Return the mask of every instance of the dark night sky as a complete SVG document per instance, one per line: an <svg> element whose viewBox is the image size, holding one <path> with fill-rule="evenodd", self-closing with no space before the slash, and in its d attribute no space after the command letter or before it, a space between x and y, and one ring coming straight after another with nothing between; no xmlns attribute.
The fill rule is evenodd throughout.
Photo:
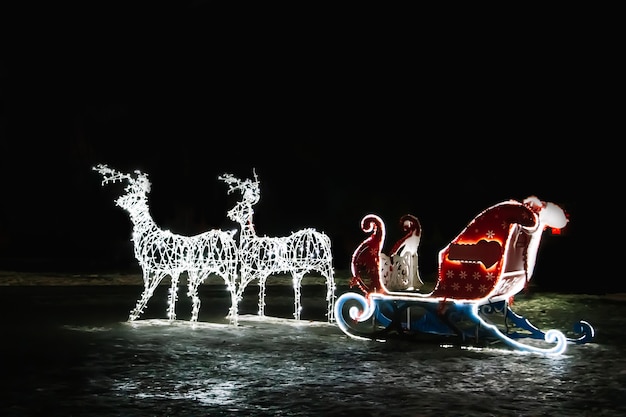
<svg viewBox="0 0 626 417"><path fill-rule="evenodd" d="M480 211L507 198L522 199L532 194L562 205L570 214L570 224L562 236L544 236L534 277L547 288L555 283L614 290L626 288L618 276L599 280L598 265L607 263L601 246L614 239L616 215L624 213L613 192L620 190L617 141L611 127L618 112L611 101L613 58L586 38L551 36L533 39L517 36L506 41L457 37L388 43L374 37L296 35L274 30L243 34L236 26L224 33L209 25L217 19L199 2L183 3L170 18L182 26L148 23L136 36L116 38L109 32L87 41L75 32L57 38L44 31L19 53L1 64L0 172L3 192L0 208L0 269L47 271L111 271L137 268L130 243L131 225L127 215L113 203L121 188L101 185L101 177L90 168L99 162L127 172L138 169L148 173L152 184L150 203L153 217L162 228L190 236L212 228L236 228L225 216L234 201L217 177L226 172L249 178L255 168L261 183L261 200L255 209L257 233L280 237L300 228L314 227L332 238L336 269L348 270L351 253L365 236L358 226L363 215L376 212L386 221L389 247L400 237L397 222L402 213L418 215L423 227L420 263L424 276L436 270L436 254ZM202 14L212 17L203 25Z"/></svg>

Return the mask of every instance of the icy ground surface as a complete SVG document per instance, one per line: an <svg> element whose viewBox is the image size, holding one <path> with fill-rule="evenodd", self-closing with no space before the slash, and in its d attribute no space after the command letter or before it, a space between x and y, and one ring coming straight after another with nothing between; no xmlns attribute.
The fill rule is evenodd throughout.
<svg viewBox="0 0 626 417"><path fill-rule="evenodd" d="M5 324L1 353L3 401L0 405L1 416L50 415L113 416L177 415L248 416L601 416L626 414L626 344L622 333L626 322L626 303L622 299L588 295L531 294L517 297L513 309L543 329L553 328L569 331L574 321L587 319L596 329L595 343L569 346L564 356L550 357L516 353L504 348L472 349L428 343L358 341L348 338L333 324L325 321L324 285L312 285L303 287L303 320L297 322L291 317L293 302L289 285L268 287L266 318L256 316L256 297L246 294L239 326L230 326L225 318L228 307L228 296L219 285L202 287L200 322L192 326L187 320L191 308L183 289L179 290L178 321L166 321L166 287L160 288L151 300L145 318L131 323L125 321L142 288L135 285L56 286L1 286Z"/></svg>

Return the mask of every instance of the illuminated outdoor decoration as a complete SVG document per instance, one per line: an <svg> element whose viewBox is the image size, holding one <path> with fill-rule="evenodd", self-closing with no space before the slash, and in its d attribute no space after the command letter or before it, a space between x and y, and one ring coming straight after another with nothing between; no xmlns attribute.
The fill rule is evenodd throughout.
<svg viewBox="0 0 626 417"><path fill-rule="evenodd" d="M229 185L228 194L238 190L243 198L226 214L230 219L240 225L238 258L240 277L237 296L242 297L246 286L256 279L259 286L259 306L258 315L263 316L265 307L265 287L267 278L272 274L283 273L291 273L294 291L294 318L301 319L301 283L304 275L312 271L317 271L326 277L328 310L327 317L329 321L334 321L335 285L333 275L331 241L327 235L310 228L297 231L288 236L282 237L257 236L253 220L253 206L257 204L260 198L259 182L255 172L253 180L247 179L242 181L229 173L218 177Z"/></svg>
<svg viewBox="0 0 626 417"><path fill-rule="evenodd" d="M381 253L383 272L383 283L390 291L403 290L419 290L424 284L419 275L418 252L422 230L419 220L413 215L407 214L401 217L400 222L401 227L405 234L399 241L395 243L391 250L391 255L387 256Z"/></svg>
<svg viewBox="0 0 626 417"><path fill-rule="evenodd" d="M134 244L134 252L143 272L144 290L134 309L130 312L129 321L136 320L143 312L155 289L167 275L172 279L168 297L168 320L176 320L175 308L180 274L186 272L188 276L188 295L192 300L192 312L191 321L197 321L200 304L197 287L212 273L222 277L231 295L231 308L228 316L233 324L237 324L237 261L238 247L233 237L236 231L211 230L195 236L182 236L159 228L152 219L149 209L147 195L150 191L150 183L147 175L136 170L133 175L120 172L101 164L93 168L104 177L102 184L126 181L125 193L115 200L117 205L127 211L133 224L132 240Z"/></svg>
<svg viewBox="0 0 626 417"><path fill-rule="evenodd" d="M361 229L366 232L372 232L371 236L367 239L354 251L351 264L352 270L351 286L357 286L365 293L376 292L383 287L390 291L405 290L416 290L424 285L419 275L418 260L418 250L421 234L421 224L415 216L408 214L401 217L400 224L405 234L393 247L389 256L381 252L386 233L383 221L378 216L371 214L362 218ZM368 277L368 283L364 282L364 277Z"/></svg>
<svg viewBox="0 0 626 417"><path fill-rule="evenodd" d="M546 354L559 354L564 352L568 343L586 343L594 338L594 330L587 321L579 321L573 331L582 335L576 338L569 338L557 330L541 331L523 317L516 314L509 308L514 295L526 287L532 275L542 234L547 227L564 228L569 219L557 204L541 201L533 195L521 202L510 200L493 206L479 214L452 242L439 252L439 270L437 282L432 292L425 294L406 289L398 291L387 286L388 276L393 275L395 266L382 251L385 235L385 227L381 218L372 214L365 216L361 223L362 230L371 234L355 251L352 258L352 270L351 286L358 286L365 295L348 291L338 298L335 305L335 318L341 330L351 337L370 339L383 339L394 336L413 337L426 334L457 337L463 341L488 342L497 340L521 351ZM538 339L554 345L546 348L520 342L524 338ZM414 239L411 245L404 244L407 252L413 255L420 241ZM404 216L413 222L419 236L417 218ZM403 223L405 230L412 228L411 223ZM407 269L406 264L399 267Z"/></svg>
<svg viewBox="0 0 626 417"><path fill-rule="evenodd" d="M157 287L165 277L170 276L171 282L168 297L168 320L176 320L175 308L180 274L186 272L188 276L188 295L192 300L192 310L191 321L197 321L200 305L198 286L212 274L218 275L224 280L231 297L231 305L228 316L232 324L238 324L238 306L247 285L256 278L259 283L259 315L264 316L266 280L270 275L283 272L291 273L294 291L295 319L301 319L301 283L305 274L316 270L325 277L327 285L328 321L334 321L335 284L333 276L331 244L328 236L313 229L300 230L285 237L256 237L252 217L254 212L252 207L260 200L259 179L242 181L229 174L218 177L229 185L228 195L238 189L243 197L227 215L241 226L240 242L235 241L236 230L225 231L211 230L195 236L182 236L159 228L151 217L147 197L151 185L146 174L136 170L133 175L120 172L101 164L93 168L103 176L102 184L126 181L125 194L116 199L116 204L128 212L133 225L132 239L135 255L143 271L144 291L129 316L129 321L133 321L140 317Z"/></svg>

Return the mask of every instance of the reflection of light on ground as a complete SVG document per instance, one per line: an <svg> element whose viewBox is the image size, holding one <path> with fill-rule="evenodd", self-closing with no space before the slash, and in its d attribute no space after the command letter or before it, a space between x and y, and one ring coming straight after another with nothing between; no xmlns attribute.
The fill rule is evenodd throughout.
<svg viewBox="0 0 626 417"><path fill-rule="evenodd" d="M236 327L229 324L202 322L192 322L184 320L151 319L143 319L141 320L130 321L123 323L133 328L166 327L193 328L191 329L202 328L223 328Z"/></svg>
<svg viewBox="0 0 626 417"><path fill-rule="evenodd" d="M191 392L194 398L198 399L202 403L225 405L229 405L235 403L238 399L235 392L238 385L231 381L227 381L211 386L205 393L200 389Z"/></svg>
<svg viewBox="0 0 626 417"><path fill-rule="evenodd" d="M112 329L108 327L88 326L79 326L65 325L63 327L69 330L84 332L89 333L104 332L109 331Z"/></svg>
<svg viewBox="0 0 626 417"><path fill-rule="evenodd" d="M569 329L574 318L586 318L597 330L597 341L580 345L571 344L562 356L542 356L521 352L498 343L486 346L460 346L457 339L390 340L385 343L355 341L345 336L337 325L329 324L321 316L319 322L241 314L239 327L227 324L220 306L218 313L192 325L187 320L143 319L128 323L119 300L120 291L103 286L77 304L76 292L28 288L17 291L7 299L17 316L25 305L42 307L23 319L10 318L3 334L5 388L0 415L40 415L45 408L48 415L104 415L182 415L186 416L229 415L263 416L365 414L381 416L447 416L452 408L465 415L589 415L626 415L626 406L623 388L626 375L626 343L622 334L626 323L626 300L613 301L597 296L536 293L516 297L513 309L527 316L540 328ZM95 299L112 304L98 313L89 311ZM129 299L134 300L135 290L126 290ZM208 307L213 299L209 298L202 303ZM27 353L28 361L19 361ZM59 305L67 310L50 308Z"/></svg>
<svg viewBox="0 0 626 417"><path fill-rule="evenodd" d="M226 329L245 328L245 324L257 324L280 325L295 327L311 327L336 328L336 324L325 321L309 320L297 320L289 318L274 317L270 316L246 315L240 315L239 318L240 325L234 325L226 323L200 322L191 322L184 320L175 320L171 321L167 319L144 319L126 322L122 323L133 328L168 327L199 329Z"/></svg>
<svg viewBox="0 0 626 417"><path fill-rule="evenodd" d="M464 350L489 354L489 353L506 354L519 356L523 356L533 354L530 352L510 349L508 348L481 347L477 346L468 346L449 344L440 344L439 347L443 349L459 349Z"/></svg>
<svg viewBox="0 0 626 417"><path fill-rule="evenodd" d="M240 315L240 322L244 323L259 323L283 325L295 327L317 327L330 328L335 329L336 325L332 323L328 323L327 321L303 320L298 320L282 318L278 317L253 315Z"/></svg>
<svg viewBox="0 0 626 417"><path fill-rule="evenodd" d="M238 401L237 392L238 384L232 381L217 381L213 378L200 381L193 381L183 382L176 384L171 392L164 391L160 385L142 389L137 382L127 382L118 384L115 390L128 392L139 391L130 395L140 399L153 399L186 400L196 401L202 404L209 405L230 405L234 404Z"/></svg>

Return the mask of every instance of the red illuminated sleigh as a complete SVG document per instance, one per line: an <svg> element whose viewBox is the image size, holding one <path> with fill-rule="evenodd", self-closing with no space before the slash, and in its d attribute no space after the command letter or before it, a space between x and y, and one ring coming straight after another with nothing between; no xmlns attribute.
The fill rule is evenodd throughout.
<svg viewBox="0 0 626 417"><path fill-rule="evenodd" d="M395 337L450 337L467 344L484 345L500 342L519 350L539 353L558 354L564 352L568 343L584 343L593 340L594 330L588 322L581 321L574 326L574 337L567 337L559 330L542 331L509 308L514 296L526 287L532 275L542 233L548 227L560 229L566 225L568 220L563 210L556 204L543 202L533 196L521 202L512 200L497 204L480 213L452 242L439 252L439 265L437 281L433 290L428 293L416 292L423 284L419 274L417 256L421 227L417 217L404 215L400 222L406 235L393 247L390 256L381 252L385 237L385 225L378 216L371 214L364 217L361 223L362 230L370 234L355 251L352 257L352 276L349 286L358 288L364 293L346 292L338 298L335 305L335 318L342 331L355 338L384 339Z"/></svg>

